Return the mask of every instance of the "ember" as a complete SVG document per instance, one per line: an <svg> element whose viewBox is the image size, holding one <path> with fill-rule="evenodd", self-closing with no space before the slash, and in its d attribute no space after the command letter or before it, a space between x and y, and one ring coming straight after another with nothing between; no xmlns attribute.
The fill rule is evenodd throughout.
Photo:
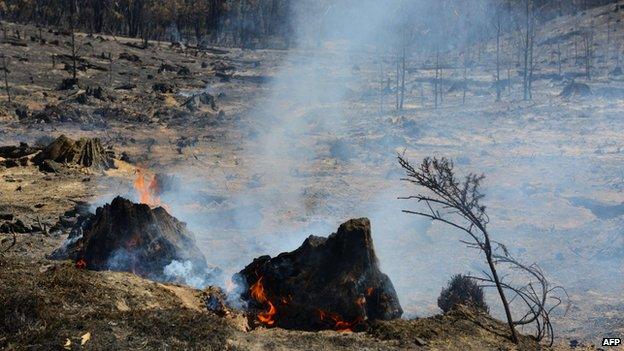
<svg viewBox="0 0 624 351"><path fill-rule="evenodd" d="M337 313L327 312L320 309L318 311L319 319L324 322L328 323L329 329L331 329L342 332L353 332L354 328L363 322L363 318L359 317L353 322L344 321L341 315Z"/></svg>
<svg viewBox="0 0 624 351"><path fill-rule="evenodd" d="M87 264L85 260L81 258L82 259L78 259L75 263L75 267L78 269L86 269Z"/></svg>

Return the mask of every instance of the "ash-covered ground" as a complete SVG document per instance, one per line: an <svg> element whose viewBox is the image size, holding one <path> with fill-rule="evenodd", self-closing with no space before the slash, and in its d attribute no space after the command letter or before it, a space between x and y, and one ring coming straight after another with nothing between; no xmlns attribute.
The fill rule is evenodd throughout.
<svg viewBox="0 0 624 351"><path fill-rule="evenodd" d="M531 101L522 101L520 78L513 67L511 85L502 92L502 101L495 102L491 71L492 43L487 44L482 64L470 67L465 102L462 89L452 88L462 80L463 67L443 68L443 96L439 108L433 107L432 80L435 72L427 62L410 67L404 111L395 112L391 79L393 59L365 50L354 51L339 42L321 48L289 50L196 49L155 42L146 50L128 44L140 42L118 37L80 35L79 89L57 90L63 79L68 77L67 37L44 31L45 43L27 40L39 34L34 27L7 24L9 29L20 28L25 46L1 43L9 59L9 83L14 103L2 102L0 145L43 142L60 135L98 137L123 157L115 169L100 173L43 174L33 167L0 168L0 213L10 213L30 225L43 221L49 226L77 200L90 202L94 208L121 194L139 200L133 185L137 166L149 173L165 173L175 176L175 189L162 194L160 200L174 216L188 224L208 262L230 274L238 271L256 257L296 249L309 234L327 235L348 218L370 217L376 251L383 271L392 279L407 318L431 316L440 312L435 303L439 293L453 273L479 273L484 267L482 258L459 242L461 235L448 228L400 211L418 205L396 197L412 194L417 190L399 179L404 175L395 158L399 153L416 162L427 156L451 157L460 173L485 173L485 189L491 234L525 262L538 262L553 284L565 286L570 296L571 308L554 320L559 343L574 339L590 345L623 333L624 241L621 231L624 219L623 136L624 76L613 74L612 62L605 59L590 82L591 96L560 96L570 79L555 77L558 65L547 55L540 56ZM13 259L39 261L62 242L63 237L51 238L20 235ZM548 23L542 31L554 38L564 32L574 18L564 17ZM568 62L563 69L567 75L582 74L582 68ZM584 14L580 20L600 20L601 7ZM502 317L493 291L488 296L495 317ZM213 103L189 98L204 91L215 99ZM86 90L102 86L104 97L95 97ZM286 331L273 331L276 343L284 342ZM574 43L564 38L559 44L568 50ZM548 43L537 47L548 52Z"/></svg>

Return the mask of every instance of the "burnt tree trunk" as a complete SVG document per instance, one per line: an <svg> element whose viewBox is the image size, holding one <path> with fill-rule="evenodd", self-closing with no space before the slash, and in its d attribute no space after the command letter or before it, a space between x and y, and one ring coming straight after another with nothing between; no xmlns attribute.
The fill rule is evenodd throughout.
<svg viewBox="0 0 624 351"><path fill-rule="evenodd" d="M4 79L5 87L7 95L8 101L10 103L12 102L9 85L8 82L8 67L6 57L7 56L3 54L2 58L3 60L3 67Z"/></svg>

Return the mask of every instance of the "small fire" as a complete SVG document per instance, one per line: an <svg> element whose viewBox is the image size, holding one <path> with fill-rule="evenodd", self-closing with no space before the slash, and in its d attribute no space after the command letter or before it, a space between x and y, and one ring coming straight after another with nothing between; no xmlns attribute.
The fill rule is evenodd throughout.
<svg viewBox="0 0 624 351"><path fill-rule="evenodd" d="M354 327L362 322L361 317L358 317L355 321L351 322L345 321L341 315L337 313L324 311L325 310L318 309L317 311L319 315L319 320L330 323L332 328L336 331L343 332L352 332Z"/></svg>
<svg viewBox="0 0 624 351"><path fill-rule="evenodd" d="M86 269L86 262L82 257L75 262L75 268L80 269Z"/></svg>
<svg viewBox="0 0 624 351"><path fill-rule="evenodd" d="M364 306L366 302L366 298L363 296L359 296L356 300L356 304L361 307L363 307Z"/></svg>
<svg viewBox="0 0 624 351"><path fill-rule="evenodd" d="M158 183L155 175L149 183L150 184L146 184L145 179L144 170L138 167L135 172L136 176L134 184L135 189L139 195L140 203L150 205L148 206L153 207L160 206L160 199L157 194L158 190Z"/></svg>
<svg viewBox="0 0 624 351"><path fill-rule="evenodd" d="M252 298L260 303L264 304L268 304L269 307L267 311L260 312L257 317L260 322L268 326L272 326L276 323L274 318L277 312L277 310L272 302L267 298L262 281L264 277L260 277L256 283L251 286L250 291Z"/></svg>

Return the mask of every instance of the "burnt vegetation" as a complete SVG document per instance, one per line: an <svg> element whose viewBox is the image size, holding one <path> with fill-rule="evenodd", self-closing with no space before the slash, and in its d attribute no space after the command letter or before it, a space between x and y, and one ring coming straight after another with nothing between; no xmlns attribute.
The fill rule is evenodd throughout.
<svg viewBox="0 0 624 351"><path fill-rule="evenodd" d="M471 173L462 178L456 175L453 162L445 158L425 158L419 166L413 166L404 156L398 155L399 165L407 172L404 180L416 186L420 190L417 194L404 197L400 199L412 200L422 205L423 210L404 210L405 213L419 215L445 224L462 232L468 238L459 240L469 248L476 249L484 256L488 269L481 272L482 276L468 276L486 287L491 287L496 289L504 309L512 342L518 342L516 327L530 325L535 327L535 339L544 340L552 346L555 337L550 314L563 303L567 303L567 293L563 287L551 285L541 268L536 264L527 265L516 259L505 245L493 239L488 228L489 218L486 212L486 207L481 202L485 195L481 191L481 184L486 176ZM512 309L514 301L524 309L517 312L515 318ZM503 274L499 273L502 269L507 271Z"/></svg>
<svg viewBox="0 0 624 351"><path fill-rule="evenodd" d="M437 301L438 307L445 313L457 308L461 305L471 307L485 312L489 312L489 308L485 300L483 289L474 279L469 276L458 274L450 278L450 280L447 287L443 288Z"/></svg>
<svg viewBox="0 0 624 351"><path fill-rule="evenodd" d="M101 34L139 38L143 40L143 48L152 40L192 43L197 46L204 46L210 43L232 46L246 47L289 46L287 39L291 37L292 29L288 22L291 1L278 0L258 1L198 0L187 1L137 0L110 1L102 0L79 1L75 0L49 0L39 1L5 0L0 2L0 12L6 20L68 29L72 34L74 29L93 34ZM69 23L69 29L64 25Z"/></svg>

